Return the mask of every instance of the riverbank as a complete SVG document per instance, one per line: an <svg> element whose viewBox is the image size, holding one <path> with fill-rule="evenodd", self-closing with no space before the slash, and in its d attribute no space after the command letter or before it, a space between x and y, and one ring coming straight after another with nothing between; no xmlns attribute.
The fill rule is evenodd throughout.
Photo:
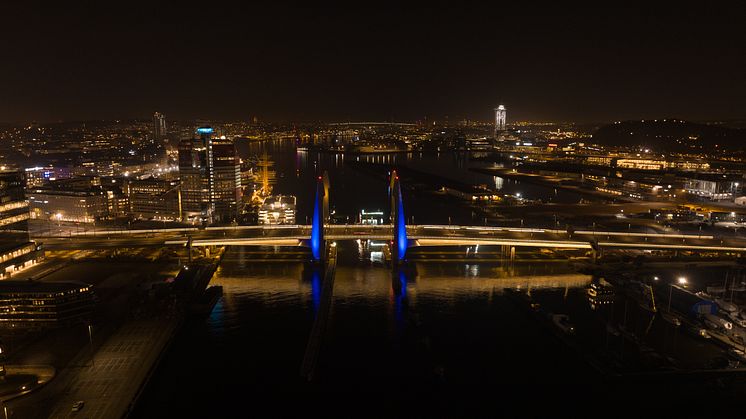
<svg viewBox="0 0 746 419"><path fill-rule="evenodd" d="M508 179L561 189L578 194L610 201L625 203L637 202L637 201L627 198L594 190L586 189L573 185L567 185L562 183L562 179L558 178L552 178L545 176L518 172L513 169L501 168L471 168L470 170L475 172Z"/></svg>

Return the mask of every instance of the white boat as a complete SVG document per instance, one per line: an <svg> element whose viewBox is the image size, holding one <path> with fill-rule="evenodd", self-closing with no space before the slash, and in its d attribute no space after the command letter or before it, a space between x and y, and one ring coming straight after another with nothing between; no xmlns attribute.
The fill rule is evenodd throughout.
<svg viewBox="0 0 746 419"><path fill-rule="evenodd" d="M295 224L296 206L296 197L291 195L270 195L265 200L263 204L259 209L258 214L258 220L259 224L267 225L288 224Z"/></svg>
<svg viewBox="0 0 746 419"><path fill-rule="evenodd" d="M746 328L746 319L742 318L742 313L741 313L737 311L735 312L727 312L726 315L732 322L741 327L742 327Z"/></svg>
<svg viewBox="0 0 746 419"><path fill-rule="evenodd" d="M720 309L729 313L736 313L740 310L739 309L737 305L730 302L725 301L721 299L715 299L715 301Z"/></svg>
<svg viewBox="0 0 746 419"><path fill-rule="evenodd" d="M698 326L694 325L690 326L688 326L687 329L689 331L693 334L702 338L706 339L710 339L711 335L707 332L707 330Z"/></svg>
<svg viewBox="0 0 746 419"><path fill-rule="evenodd" d="M713 328L717 329L721 328L727 330L732 330L733 326L731 322L721 317L711 314L704 314L704 318L706 323L714 324L716 326Z"/></svg>
<svg viewBox="0 0 746 419"><path fill-rule="evenodd" d="M734 358L740 361L746 361L746 352L740 349L735 348L732 348L728 349L728 354L732 356Z"/></svg>
<svg viewBox="0 0 746 419"><path fill-rule="evenodd" d="M713 295L717 294L721 294L725 293L726 289L724 286L707 286L706 289L707 294Z"/></svg>

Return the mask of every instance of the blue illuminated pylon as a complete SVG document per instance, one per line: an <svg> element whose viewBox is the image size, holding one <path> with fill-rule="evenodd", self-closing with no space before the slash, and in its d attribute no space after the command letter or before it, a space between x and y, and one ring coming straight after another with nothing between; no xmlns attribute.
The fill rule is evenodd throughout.
<svg viewBox="0 0 746 419"><path fill-rule="evenodd" d="M398 176L396 171L392 171L390 180L389 191L391 198L391 209L394 240L394 245L392 246L393 260L396 262L402 262L405 257L408 245L405 216L403 206L401 190Z"/></svg>
<svg viewBox="0 0 746 419"><path fill-rule="evenodd" d="M325 249L324 238L324 220L325 218L323 200L324 200L324 185L322 177L320 175L317 180L314 204L314 211L312 220L311 243L312 256L315 261L321 261L323 258Z"/></svg>

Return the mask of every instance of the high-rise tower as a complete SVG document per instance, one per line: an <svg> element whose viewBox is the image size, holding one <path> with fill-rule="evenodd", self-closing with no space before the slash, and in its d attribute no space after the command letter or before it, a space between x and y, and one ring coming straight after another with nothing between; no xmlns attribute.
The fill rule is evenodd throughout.
<svg viewBox="0 0 746 419"><path fill-rule="evenodd" d="M207 133L201 133L200 138L191 138L182 140L179 144L178 149L179 172L181 193L182 216L185 221L207 221L210 215L209 206L209 173L207 147L205 143L207 139Z"/></svg>
<svg viewBox="0 0 746 419"><path fill-rule="evenodd" d="M506 129L506 110L505 106L501 104L495 110L495 136Z"/></svg>
<svg viewBox="0 0 746 419"><path fill-rule="evenodd" d="M233 140L221 136L210 141L208 145L210 186L210 201L214 221L229 222L238 218L242 195L240 169L240 160Z"/></svg>
<svg viewBox="0 0 746 419"><path fill-rule="evenodd" d="M213 222L217 221L224 222L235 220L238 216L241 200L240 161L233 141L224 137L212 138L213 131L212 127L201 127L196 130L199 138L183 140L179 145L179 168L181 183L182 210L186 219L199 217L204 221Z"/></svg>
<svg viewBox="0 0 746 419"><path fill-rule="evenodd" d="M153 138L155 141L159 141L165 138L167 132L165 116L159 112L155 112L153 116Z"/></svg>

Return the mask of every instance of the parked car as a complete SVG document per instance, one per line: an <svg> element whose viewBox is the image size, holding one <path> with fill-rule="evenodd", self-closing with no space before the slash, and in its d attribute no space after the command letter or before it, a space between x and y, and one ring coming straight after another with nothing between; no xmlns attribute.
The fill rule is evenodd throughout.
<svg viewBox="0 0 746 419"><path fill-rule="evenodd" d="M73 403L72 408L72 412L77 412L81 410L84 407L85 403L84 401L77 401Z"/></svg>

